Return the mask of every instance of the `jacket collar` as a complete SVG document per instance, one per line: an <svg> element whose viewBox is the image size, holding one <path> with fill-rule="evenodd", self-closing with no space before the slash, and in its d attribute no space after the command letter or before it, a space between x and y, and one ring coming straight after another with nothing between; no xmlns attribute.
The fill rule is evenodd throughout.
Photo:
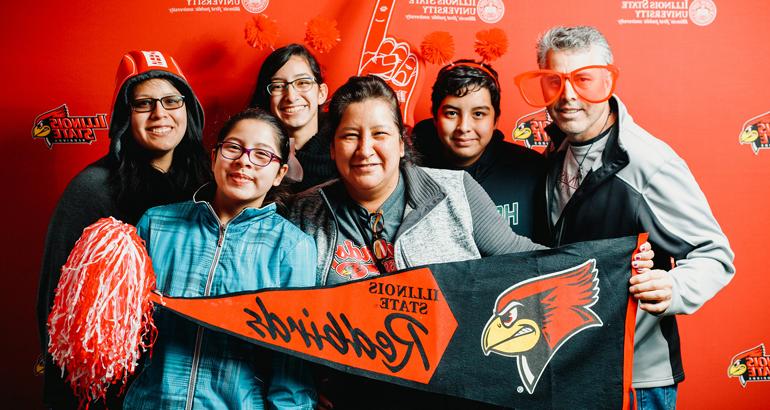
<svg viewBox="0 0 770 410"><path fill-rule="evenodd" d="M237 215L228 222L228 226L239 225L253 222L271 215L275 213L277 208L276 203L271 203L259 208L248 207L244 209ZM209 182L200 187L193 195L193 202L198 206L206 206L211 211L205 214L210 216L217 225L221 225L219 219L213 207L213 200L217 185L213 182Z"/></svg>
<svg viewBox="0 0 770 410"><path fill-rule="evenodd" d="M423 170L419 166L405 164L401 167L401 171L404 177L406 187L407 199L407 203L413 208L417 210L424 209L428 210L433 208L436 204L445 198L446 194L440 186Z"/></svg>
<svg viewBox="0 0 770 410"><path fill-rule="evenodd" d="M424 170L417 166L409 164L404 164L400 166L400 171L404 179L406 199L408 207L413 208L405 210L405 214L400 227L396 235L396 239L403 230L409 227L418 221L435 207L440 202L446 198L446 194L439 184L434 181ZM319 193L326 201L332 213L336 212L336 207L339 201L338 198L343 198L345 194L345 187L341 179L337 179L321 187Z"/></svg>
<svg viewBox="0 0 770 410"><path fill-rule="evenodd" d="M631 124L632 120L625 107L616 95L609 100L610 107L616 114L616 122L613 126L614 130L607 136L608 140L602 153L602 164L600 168L589 173L570 199L562 213L562 217L570 207L582 200L604 182L616 174L629 163L629 156L622 143L621 134ZM552 141L547 148L548 158L552 161L549 170L546 196L549 210L553 185L558 177L557 173L561 170L556 167L559 159L564 157L564 152L557 150L565 140L565 135L554 122L545 128ZM561 217L556 225L561 224Z"/></svg>
<svg viewBox="0 0 770 410"><path fill-rule="evenodd" d="M433 205L443 199L446 195L443 190L426 172L416 165L402 164L400 167L400 172L404 179L407 202L412 208L418 209ZM320 186L320 190L325 197L333 199L331 203L339 202L337 198L343 198L347 196L346 189L342 180L338 178Z"/></svg>
<svg viewBox="0 0 770 410"><path fill-rule="evenodd" d="M595 176L598 183L615 174L628 165L629 161L628 153L622 145L621 136L622 130L626 127L626 123L631 120L627 113L625 108L616 95L610 99L610 107L616 114L616 122L613 126L615 129L608 137L607 143L602 153L602 167L596 171Z"/></svg>
<svg viewBox="0 0 770 410"><path fill-rule="evenodd" d="M401 224L395 236L396 239L404 232L416 224L443 200L447 196L440 185L433 180L424 170L417 166L407 164L401 167L401 171L404 176L408 207L405 211Z"/></svg>
<svg viewBox="0 0 770 410"><path fill-rule="evenodd" d="M479 159L473 164L465 169L472 177L478 181L483 181L499 157L499 153L503 152L500 145L505 144L504 139L504 134L495 128L492 138Z"/></svg>

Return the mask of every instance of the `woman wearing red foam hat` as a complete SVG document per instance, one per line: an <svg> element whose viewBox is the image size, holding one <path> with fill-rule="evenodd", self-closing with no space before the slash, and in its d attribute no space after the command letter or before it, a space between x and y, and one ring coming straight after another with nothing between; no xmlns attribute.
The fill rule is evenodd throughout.
<svg viewBox="0 0 770 410"><path fill-rule="evenodd" d="M203 111L200 103L175 60L167 54L157 51L131 51L123 56L118 68L109 133L111 140L109 153L85 168L68 185L58 203L48 229L38 291L37 312L42 351L46 352L48 344L47 319L62 266L84 228L103 217L112 216L134 225L148 208L188 199L197 188L210 179L210 161L202 145ZM43 400L48 408L77 408L78 403L69 387L65 385L61 371L52 364L46 353ZM108 398L107 407L120 408L121 401L116 389Z"/></svg>

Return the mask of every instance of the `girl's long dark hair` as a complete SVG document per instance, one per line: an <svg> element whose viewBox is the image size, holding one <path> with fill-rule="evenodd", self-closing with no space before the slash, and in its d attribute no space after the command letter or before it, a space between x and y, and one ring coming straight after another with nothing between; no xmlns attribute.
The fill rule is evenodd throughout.
<svg viewBox="0 0 770 410"><path fill-rule="evenodd" d="M276 72L284 66L292 56L298 56L304 59L307 63L317 84L323 84L324 81L321 70L320 65L315 57L307 48L300 44L293 43L275 50L264 61L260 69L255 87L249 107L257 107L270 112L270 96L266 90Z"/></svg>

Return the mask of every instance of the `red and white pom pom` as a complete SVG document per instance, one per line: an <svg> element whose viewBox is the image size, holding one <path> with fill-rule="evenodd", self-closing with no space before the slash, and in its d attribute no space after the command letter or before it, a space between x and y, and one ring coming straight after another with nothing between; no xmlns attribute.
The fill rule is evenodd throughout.
<svg viewBox="0 0 770 410"><path fill-rule="evenodd" d="M51 312L48 319L49 344L48 349L55 364L61 368L82 406L90 400L104 399L109 386L126 380L127 376L134 372L141 353L149 349L158 333L152 318L152 303L149 296L156 287L155 275L143 242L134 227L112 218L102 218L84 230L64 265Z"/></svg>
<svg viewBox="0 0 770 410"><path fill-rule="evenodd" d="M278 27L276 22L270 19L265 15L261 14L257 14L247 21L244 31L244 36L245 40L251 47L260 49L261 50L267 48L273 49L278 37Z"/></svg>
<svg viewBox="0 0 770 410"><path fill-rule="evenodd" d="M508 42L507 37L504 31L498 28L493 28L489 30L483 30L476 33L476 40L474 46L475 52L481 56L484 63L488 63L502 56L507 50Z"/></svg>
<svg viewBox="0 0 770 410"><path fill-rule="evenodd" d="M425 37L420 46L422 57L428 62L432 64L437 64L444 65L452 60L455 50L455 46L453 38L450 33L443 31L437 31L429 34Z"/></svg>
<svg viewBox="0 0 770 410"><path fill-rule="evenodd" d="M340 37L340 33L338 29L336 20L324 18L325 17L318 16L308 22L305 34L305 43L320 53L324 53L328 52L336 46L341 41Z"/></svg>

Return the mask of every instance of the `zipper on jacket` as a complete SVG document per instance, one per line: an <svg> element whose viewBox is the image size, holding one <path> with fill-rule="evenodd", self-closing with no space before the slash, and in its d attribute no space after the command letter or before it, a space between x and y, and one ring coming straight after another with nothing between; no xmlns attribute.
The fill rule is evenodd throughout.
<svg viewBox="0 0 770 410"><path fill-rule="evenodd" d="M548 229L548 237L553 238L552 247L557 247L561 246L564 224L563 217L573 201L572 199L580 188L574 193L562 210L556 222L552 224L552 219L551 210L552 206L551 201L556 199L552 197L559 180L558 178L554 178L553 182L549 181L553 178L551 178L550 171L546 176L545 203L546 222Z"/></svg>
<svg viewBox="0 0 770 410"><path fill-rule="evenodd" d="M331 216L332 223L331 236L330 247L331 245L331 256L328 261L329 262L324 264L326 265L322 271L322 280L321 285L325 286L328 279L328 273L331 267L332 262L334 258L335 246L336 248L339 226L340 226L337 220L337 217L333 210L333 208L330 203L322 188L319 192Z"/></svg>
<svg viewBox="0 0 770 410"><path fill-rule="evenodd" d="M570 208L575 205L573 203L573 198L577 192L577 189L576 191L564 207L561 212L557 221L552 230L556 230L556 234L554 236L555 241L552 247L557 247L561 246L561 241L562 243L565 221L565 215ZM548 211L550 212L550 205ZM549 217L550 219L550 213Z"/></svg>
<svg viewBox="0 0 770 410"><path fill-rule="evenodd" d="M563 224L560 225L561 220L561 216L566 208L566 205L556 222L552 222L552 215L551 210L552 206L551 201L556 199L551 197L552 196L558 182L558 178L552 178L549 171L546 176L545 203L545 213L546 223L548 230L548 240L552 240L551 247L558 247L561 241Z"/></svg>
<svg viewBox="0 0 770 410"><path fill-rule="evenodd" d="M562 223L558 225L558 233L556 237L555 247L557 247L561 246L561 242L562 240L564 223Z"/></svg>
<svg viewBox="0 0 770 410"><path fill-rule="evenodd" d="M201 347L204 327L198 326L189 381L187 397L185 407L186 410L192 409L195 390L195 386L197 381L197 375L201 352ZM223 226L219 223L219 236L217 241L217 245L214 257L208 273L207 280L203 296L209 296L212 286L214 273L220 257L227 228L227 226Z"/></svg>

